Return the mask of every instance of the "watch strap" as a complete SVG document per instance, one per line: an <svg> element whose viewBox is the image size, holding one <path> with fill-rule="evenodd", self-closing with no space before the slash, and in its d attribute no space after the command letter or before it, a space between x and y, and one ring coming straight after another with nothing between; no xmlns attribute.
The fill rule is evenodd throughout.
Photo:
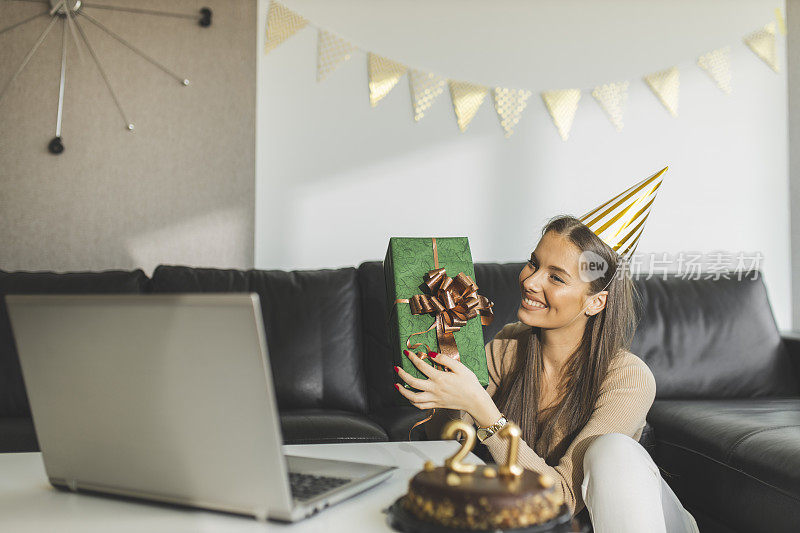
<svg viewBox="0 0 800 533"><path fill-rule="evenodd" d="M478 427L476 431L476 435L481 443L488 438L501 429L507 422L506 416L501 413L501 417L493 424L487 427Z"/></svg>

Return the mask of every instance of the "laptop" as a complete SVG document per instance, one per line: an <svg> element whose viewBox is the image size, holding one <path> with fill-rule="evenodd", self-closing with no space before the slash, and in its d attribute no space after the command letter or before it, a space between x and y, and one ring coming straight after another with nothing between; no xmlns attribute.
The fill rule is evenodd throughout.
<svg viewBox="0 0 800 533"><path fill-rule="evenodd" d="M8 295L6 300L44 465L50 484L63 489L104 493L248 515L263 520L297 521L375 485L390 476L395 467L283 455L280 427L258 294L214 294L148 295Z"/></svg>

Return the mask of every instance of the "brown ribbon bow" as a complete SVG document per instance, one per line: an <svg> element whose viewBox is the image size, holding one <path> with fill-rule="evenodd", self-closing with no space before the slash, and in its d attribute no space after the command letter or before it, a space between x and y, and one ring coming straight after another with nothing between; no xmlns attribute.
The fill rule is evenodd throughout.
<svg viewBox="0 0 800 533"><path fill-rule="evenodd" d="M416 294L409 301L411 314L433 314L436 320L432 326L426 330L412 334L407 340L407 346L411 350L424 345L429 353L431 348L423 343L411 344L411 336L425 333L436 327L439 352L459 361L460 357L454 336L470 319L480 316L481 325L490 325L494 317L492 308L493 303L485 297L477 294L478 286L471 278L462 272L454 278L447 276L444 268L435 268L424 275L424 284L430 294Z"/></svg>

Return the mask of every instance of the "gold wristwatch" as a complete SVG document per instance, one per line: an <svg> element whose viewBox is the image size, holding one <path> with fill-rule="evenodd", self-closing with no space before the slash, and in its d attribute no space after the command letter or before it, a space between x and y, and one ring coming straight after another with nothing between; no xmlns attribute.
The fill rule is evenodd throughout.
<svg viewBox="0 0 800 533"><path fill-rule="evenodd" d="M485 428L479 426L476 431L477 438L482 442L489 437L501 429L507 422L506 416L501 413L500 419L495 423Z"/></svg>

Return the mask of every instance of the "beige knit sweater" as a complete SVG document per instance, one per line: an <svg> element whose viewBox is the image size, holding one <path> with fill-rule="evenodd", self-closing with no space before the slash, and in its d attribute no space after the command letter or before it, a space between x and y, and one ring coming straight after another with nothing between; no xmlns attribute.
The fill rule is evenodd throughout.
<svg viewBox="0 0 800 533"><path fill-rule="evenodd" d="M623 433L638 441L645 424L645 418L655 398L656 383L652 373L646 363L632 353L625 351L611 361L608 374L595 403L594 411L584 427L574 439L556 466L551 468L525 441L520 441L518 463L525 468L550 475L562 490L564 499L574 516L585 507L580 488L583 480L583 459L586 449L597 436L609 433ZM500 380L511 368L519 342L525 342L532 328L520 322L507 324L486 346L487 363L489 367L490 383L486 390L493 395ZM495 434L483 441L499 465L505 463L507 452L507 441ZM444 411L437 410L439 423L430 424L432 428L439 427L444 418L459 416L470 424L474 422L466 412ZM563 438L563 433L556 429L556 439Z"/></svg>

